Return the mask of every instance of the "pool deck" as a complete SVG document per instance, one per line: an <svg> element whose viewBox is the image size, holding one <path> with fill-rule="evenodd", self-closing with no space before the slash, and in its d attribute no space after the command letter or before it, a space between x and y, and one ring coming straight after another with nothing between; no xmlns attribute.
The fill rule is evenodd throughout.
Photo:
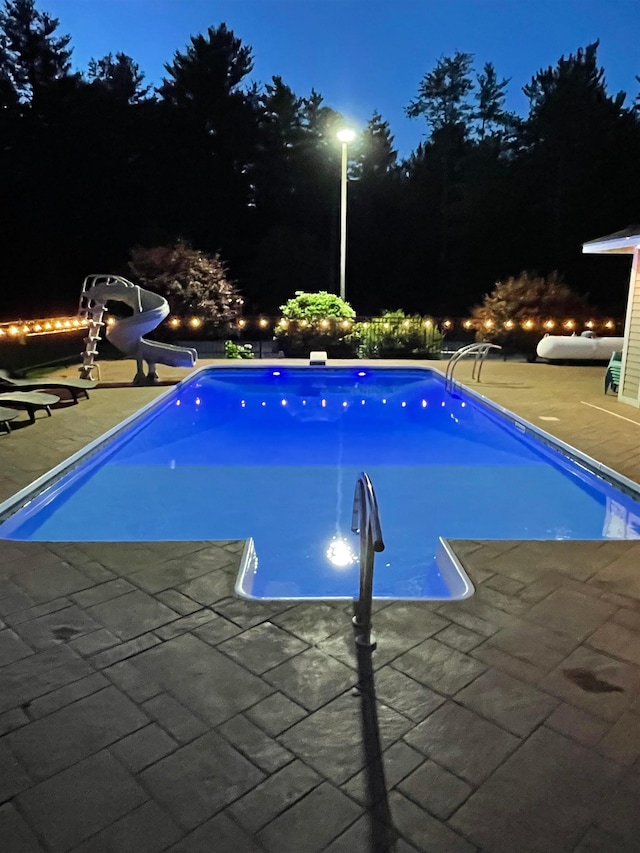
<svg viewBox="0 0 640 853"><path fill-rule="evenodd" d="M437 853L626 853L640 848L640 542L457 542L452 544L476 585L476 595L459 603L378 603L373 614L377 651L355 654L348 606L344 603L248 602L232 595L242 543L0 543L0 850L10 853L256 853L354 853L430 851ZM470 382L471 364L459 363L455 377L635 481L640 482L640 411L603 394L604 366L557 366L497 361L486 362L481 385ZM62 402L31 425L22 414L10 434L0 434L0 499L5 499L157 396L164 388L130 388L131 361L102 363L102 386L77 405ZM160 367L161 378L171 381L189 372ZM59 375L78 376L73 367Z"/></svg>

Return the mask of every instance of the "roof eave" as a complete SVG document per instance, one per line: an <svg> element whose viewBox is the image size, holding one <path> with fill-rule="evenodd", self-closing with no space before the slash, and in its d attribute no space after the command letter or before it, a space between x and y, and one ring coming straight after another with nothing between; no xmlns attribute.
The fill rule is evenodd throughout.
<svg viewBox="0 0 640 853"><path fill-rule="evenodd" d="M587 242L582 245L582 249L583 253L592 254L632 254L636 249L640 248L640 234L620 238L616 238L609 240L598 240Z"/></svg>

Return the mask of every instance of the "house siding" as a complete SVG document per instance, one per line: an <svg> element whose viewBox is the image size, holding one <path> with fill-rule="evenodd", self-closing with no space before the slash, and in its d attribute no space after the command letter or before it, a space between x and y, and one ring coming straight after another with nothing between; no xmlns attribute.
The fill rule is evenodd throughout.
<svg viewBox="0 0 640 853"><path fill-rule="evenodd" d="M636 249L630 282L630 288L627 315L626 343L623 358L621 382L619 396L625 401L636 405L640 405L640 267L638 263L638 255Z"/></svg>

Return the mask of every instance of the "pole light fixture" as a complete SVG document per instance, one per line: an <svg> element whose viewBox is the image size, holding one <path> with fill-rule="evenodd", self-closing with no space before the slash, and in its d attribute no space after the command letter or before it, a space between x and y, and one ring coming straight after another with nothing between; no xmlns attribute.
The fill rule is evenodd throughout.
<svg viewBox="0 0 640 853"><path fill-rule="evenodd" d="M356 135L354 131L348 128L338 130L337 137L341 144L342 155L341 160L341 178L340 229L340 298L346 300L346 249L347 227L347 152L348 144L354 141Z"/></svg>

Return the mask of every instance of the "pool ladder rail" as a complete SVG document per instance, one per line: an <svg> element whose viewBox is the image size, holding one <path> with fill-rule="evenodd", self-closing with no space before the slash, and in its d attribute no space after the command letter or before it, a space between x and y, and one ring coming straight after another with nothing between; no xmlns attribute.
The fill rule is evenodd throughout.
<svg viewBox="0 0 640 853"><path fill-rule="evenodd" d="M354 615L352 621L356 630L355 641L356 645L373 650L377 645L371 634L371 621L374 561L375 552L381 552L385 548L382 535L378 504L371 480L366 472L362 472L357 479L354 497L351 530L360 534L360 573L359 596L354 603Z"/></svg>
<svg viewBox="0 0 640 853"><path fill-rule="evenodd" d="M499 350L503 349L499 345L487 342L474 342L459 349L452 355L448 362L445 374L445 389L451 393L454 385L453 374L456 365L462 358L474 356L474 362L472 372L472 378L479 382L483 363L489 351L493 349Z"/></svg>

